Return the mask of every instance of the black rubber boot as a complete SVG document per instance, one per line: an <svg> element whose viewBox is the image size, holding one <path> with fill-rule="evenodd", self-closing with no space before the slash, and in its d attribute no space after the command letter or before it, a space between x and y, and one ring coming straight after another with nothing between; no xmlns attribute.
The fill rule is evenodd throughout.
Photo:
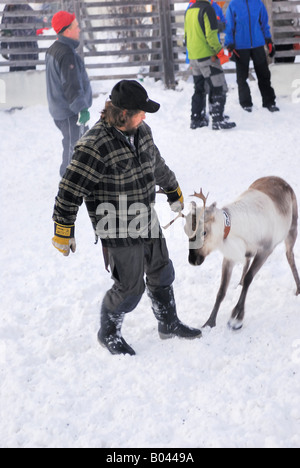
<svg viewBox="0 0 300 468"><path fill-rule="evenodd" d="M196 114L192 116L191 124L190 128L194 130L199 128L208 127L209 123L209 119L207 115L204 113L200 115L200 116Z"/></svg>
<svg viewBox="0 0 300 468"><path fill-rule="evenodd" d="M236 127L236 123L234 122L230 122L224 119L225 120L223 120L219 122L213 122L212 127L213 130L227 130L232 129Z"/></svg>
<svg viewBox="0 0 300 468"><path fill-rule="evenodd" d="M217 96L213 96L213 102L211 107L212 111L212 121L213 119L212 128L214 130L226 130L231 129L236 127L236 124L234 122L230 122L229 120L225 118L224 113L225 106L226 100L226 95L221 95Z"/></svg>
<svg viewBox="0 0 300 468"><path fill-rule="evenodd" d="M106 309L105 306L102 306L101 313L101 327L98 333L98 341L100 345L108 349L111 354L116 355L124 355L128 354L132 356L136 354L134 350L128 345L124 339L121 334L121 329L124 319L125 313L118 314L114 314Z"/></svg>
<svg viewBox="0 0 300 468"><path fill-rule="evenodd" d="M190 339L200 338L202 335L201 331L197 329L191 328L183 324L179 319L177 315L173 287L168 287L160 288L153 291L148 290L148 294L152 302L153 313L158 321L158 331L161 339L167 339L175 337Z"/></svg>

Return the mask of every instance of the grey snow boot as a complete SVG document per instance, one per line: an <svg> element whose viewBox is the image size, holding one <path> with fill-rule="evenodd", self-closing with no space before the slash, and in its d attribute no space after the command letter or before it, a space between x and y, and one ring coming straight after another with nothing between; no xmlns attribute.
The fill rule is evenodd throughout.
<svg viewBox="0 0 300 468"><path fill-rule="evenodd" d="M98 341L101 346L108 349L110 353L114 355L118 355L122 354L124 355L128 354L132 356L136 354L134 350L128 345L124 339L121 334L121 329L124 319L125 313L115 314L107 310L103 304L101 311L101 327L98 333Z"/></svg>
<svg viewBox="0 0 300 468"><path fill-rule="evenodd" d="M148 294L152 302L152 309L155 316L158 321L158 331L161 339L167 339L175 337L190 339L200 338L202 335L201 331L197 329L191 328L183 324L179 319L177 315L173 287L165 287L159 288L154 291L148 290Z"/></svg>

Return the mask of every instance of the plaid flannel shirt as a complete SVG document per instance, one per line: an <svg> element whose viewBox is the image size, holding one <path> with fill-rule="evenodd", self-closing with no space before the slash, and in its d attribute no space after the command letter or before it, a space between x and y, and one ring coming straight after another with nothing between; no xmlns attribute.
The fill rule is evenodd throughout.
<svg viewBox="0 0 300 468"><path fill-rule="evenodd" d="M63 224L74 224L78 210L84 199L95 231L105 247L127 246L142 242L144 238L153 238L154 225L158 226L160 232L158 220L155 215L154 206L156 195L156 185L162 187L166 192L176 190L178 183L174 174L167 166L153 140L151 129L146 123L142 124L135 136L134 145L117 129L108 125L105 121L101 120L77 143L72 161L61 181L55 203L53 218L55 222ZM129 235L129 226L144 208L147 219L147 232L138 232L138 225L134 236ZM99 232L99 225L104 219L107 223L110 218L113 229Z"/></svg>

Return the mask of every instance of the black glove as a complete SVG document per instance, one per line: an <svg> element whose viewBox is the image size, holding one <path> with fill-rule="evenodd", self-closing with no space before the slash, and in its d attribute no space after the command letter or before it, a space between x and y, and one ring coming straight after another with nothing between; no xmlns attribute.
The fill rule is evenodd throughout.
<svg viewBox="0 0 300 468"><path fill-rule="evenodd" d="M271 38L270 38L266 40L266 43L268 47L270 59L271 57L272 59L275 55L276 49L274 44Z"/></svg>
<svg viewBox="0 0 300 468"><path fill-rule="evenodd" d="M233 53L233 52L235 48L235 44L231 43L233 44L229 44L225 47L227 48L228 52Z"/></svg>

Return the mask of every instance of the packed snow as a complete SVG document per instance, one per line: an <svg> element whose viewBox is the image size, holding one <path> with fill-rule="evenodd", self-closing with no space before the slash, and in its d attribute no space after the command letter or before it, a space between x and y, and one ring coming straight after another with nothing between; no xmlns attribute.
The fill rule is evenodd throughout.
<svg viewBox="0 0 300 468"><path fill-rule="evenodd" d="M59 181L58 173L61 159L61 136L45 107L33 107L12 113L0 112L1 169L0 180L1 226L0 237L1 267L0 366L0 447L42 447L170 448L257 447L300 447L300 297L295 296L296 287L285 256L284 244L278 247L253 282L247 300L244 328L239 332L231 332L226 325L240 292L239 282L243 266L237 266L226 298L221 308L216 329L203 329L203 338L193 341L159 339L149 300L145 295L136 310L126 317L123 329L125 340L138 352L135 357L113 356L98 345L96 337L99 326L99 311L102 299L112 282L104 267L100 245L94 246L94 235L84 205L80 210L76 226L77 252L66 259L51 246L53 231L52 212ZM158 114L146 116L156 142L168 164L176 173L186 198L186 214L193 191L202 187L212 203L217 201L219 208L232 201L259 177L270 175L281 176L291 183L300 201L299 142L300 104L287 98L278 98L281 113L273 114L262 108L256 81L251 83L255 106L252 114L245 113L239 106L234 76L229 76L230 89L226 111L238 125L235 130L214 132L209 128L190 131L190 101L193 91L192 79L180 82L176 91L166 90L161 82L145 80L144 84L151 98L162 104ZM218 252L211 254L200 268L188 264L188 241L183 232L184 220L178 220L166 234L170 253L176 269L175 291L179 318L190 326L201 327L209 317L220 282L222 257ZM93 103L91 124L96 122L114 83L107 81L93 84L100 96ZM174 217L164 197L158 194L157 209L163 225ZM296 261L300 269L300 243L298 239L295 249Z"/></svg>

